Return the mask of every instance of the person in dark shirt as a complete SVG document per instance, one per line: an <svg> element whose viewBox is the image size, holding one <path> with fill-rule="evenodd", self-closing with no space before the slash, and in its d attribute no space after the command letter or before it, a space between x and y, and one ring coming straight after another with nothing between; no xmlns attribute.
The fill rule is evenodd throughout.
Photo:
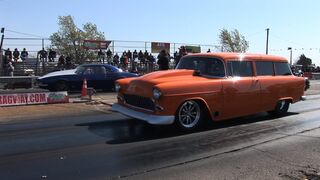
<svg viewBox="0 0 320 180"><path fill-rule="evenodd" d="M113 63L112 60L112 52L109 48L106 53L107 57L107 60L108 64L112 64Z"/></svg>
<svg viewBox="0 0 320 180"><path fill-rule="evenodd" d="M15 62L19 59L20 53L16 47L13 53L13 57Z"/></svg>
<svg viewBox="0 0 320 180"><path fill-rule="evenodd" d="M167 54L166 50L162 50L159 54L158 56L158 60L157 64L159 65L159 70L168 70L169 68L169 61L168 52Z"/></svg>
<svg viewBox="0 0 320 180"><path fill-rule="evenodd" d="M59 70L63 70L65 66L65 59L64 55L61 55L58 60L58 68Z"/></svg>
<svg viewBox="0 0 320 180"><path fill-rule="evenodd" d="M56 52L54 50L50 49L49 52L49 57L48 55L49 62L53 62L54 60L55 57L56 59Z"/></svg>
<svg viewBox="0 0 320 180"><path fill-rule="evenodd" d="M23 48L23 50L20 55L20 57L24 62L28 57L28 51L27 53L26 48Z"/></svg>
<svg viewBox="0 0 320 180"><path fill-rule="evenodd" d="M119 56L117 52L113 58L113 62L115 66L119 67Z"/></svg>
<svg viewBox="0 0 320 180"><path fill-rule="evenodd" d="M6 58L12 59L12 53L9 47L6 51L5 49L5 54L4 55L8 57Z"/></svg>
<svg viewBox="0 0 320 180"><path fill-rule="evenodd" d="M41 48L43 49L38 52L38 57L41 59L39 60L47 61L48 54L47 51L46 52L44 48Z"/></svg>

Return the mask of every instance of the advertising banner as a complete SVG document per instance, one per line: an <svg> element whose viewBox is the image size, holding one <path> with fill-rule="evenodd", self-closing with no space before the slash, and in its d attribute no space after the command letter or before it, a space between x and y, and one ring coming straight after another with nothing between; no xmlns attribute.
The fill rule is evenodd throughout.
<svg viewBox="0 0 320 180"><path fill-rule="evenodd" d="M68 93L66 92L38 92L36 93L28 93L8 94L1 94L0 97L0 106L9 106L24 105L39 104L43 104L62 103L68 103L69 101Z"/></svg>
<svg viewBox="0 0 320 180"><path fill-rule="evenodd" d="M109 45L110 45L112 41L108 41L92 40L84 40L83 46L84 47L82 48L95 50L100 49L107 49Z"/></svg>
<svg viewBox="0 0 320 180"><path fill-rule="evenodd" d="M188 53L200 53L201 51L201 47L199 46L185 46Z"/></svg>
<svg viewBox="0 0 320 180"><path fill-rule="evenodd" d="M166 52L170 53L170 43L154 42L152 42L151 45L151 49L152 53L158 53L162 50L166 50Z"/></svg>

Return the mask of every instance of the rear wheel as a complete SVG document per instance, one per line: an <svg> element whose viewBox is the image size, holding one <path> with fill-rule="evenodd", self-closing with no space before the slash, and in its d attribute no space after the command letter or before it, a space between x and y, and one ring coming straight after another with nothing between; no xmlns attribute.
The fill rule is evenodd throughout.
<svg viewBox="0 0 320 180"><path fill-rule="evenodd" d="M203 120L203 112L201 109L201 105L197 102L193 100L187 100L189 101L185 101L178 109L176 114L176 118L175 122L177 126L181 129L185 131L190 131L194 130L199 127Z"/></svg>
<svg viewBox="0 0 320 180"><path fill-rule="evenodd" d="M267 112L271 115L276 116L281 116L287 113L288 109L289 109L290 101L288 100L280 100L277 104L274 110L272 111Z"/></svg>
<svg viewBox="0 0 320 180"><path fill-rule="evenodd" d="M55 88L53 88L57 91L68 91L69 90L69 86L68 86L67 82L63 81L59 81L55 84Z"/></svg>

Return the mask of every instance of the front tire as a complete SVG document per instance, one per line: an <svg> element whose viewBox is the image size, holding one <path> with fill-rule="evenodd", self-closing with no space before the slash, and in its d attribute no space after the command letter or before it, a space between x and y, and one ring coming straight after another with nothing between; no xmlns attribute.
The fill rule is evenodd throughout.
<svg viewBox="0 0 320 180"><path fill-rule="evenodd" d="M290 105L290 101L288 100L282 100L278 101L278 102L274 110L273 111L269 111L268 113L273 116L282 116L286 114L288 110Z"/></svg>
<svg viewBox="0 0 320 180"><path fill-rule="evenodd" d="M201 106L197 101L191 100L187 100L189 101L185 101L178 109L176 113L176 117L175 121L176 125L182 130L185 131L192 131L198 128L199 127L203 120L203 112L201 108Z"/></svg>
<svg viewBox="0 0 320 180"><path fill-rule="evenodd" d="M69 89L69 87L66 81L58 81L55 85L55 91L68 91Z"/></svg>

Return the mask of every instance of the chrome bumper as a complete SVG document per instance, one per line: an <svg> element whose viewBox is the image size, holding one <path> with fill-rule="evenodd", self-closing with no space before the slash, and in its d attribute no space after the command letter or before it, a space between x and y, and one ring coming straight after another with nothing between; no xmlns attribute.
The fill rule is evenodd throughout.
<svg viewBox="0 0 320 180"><path fill-rule="evenodd" d="M112 106L112 110L120 113L127 116L142 120L147 122L150 124L160 125L164 125L173 124L174 122L175 117L173 116L164 116L154 115L136 111L129 108L123 106L117 103L114 103Z"/></svg>

